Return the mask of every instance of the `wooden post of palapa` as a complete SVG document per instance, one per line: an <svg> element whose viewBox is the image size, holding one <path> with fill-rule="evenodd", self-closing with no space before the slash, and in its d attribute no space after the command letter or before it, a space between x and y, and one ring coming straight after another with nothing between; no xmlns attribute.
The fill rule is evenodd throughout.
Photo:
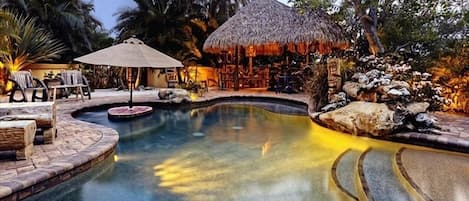
<svg viewBox="0 0 469 201"><path fill-rule="evenodd" d="M235 54L236 60L234 79L234 90L237 91L239 90L239 49L237 45L235 48Z"/></svg>

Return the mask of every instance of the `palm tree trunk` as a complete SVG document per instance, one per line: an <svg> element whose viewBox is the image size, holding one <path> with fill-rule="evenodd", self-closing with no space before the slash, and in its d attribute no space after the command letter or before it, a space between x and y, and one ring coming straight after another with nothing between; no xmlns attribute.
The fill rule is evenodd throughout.
<svg viewBox="0 0 469 201"><path fill-rule="evenodd" d="M120 68L119 75L119 84L121 88L122 86L122 89L126 89L126 85L124 81L125 80L124 77L125 76L124 73L125 68Z"/></svg>
<svg viewBox="0 0 469 201"><path fill-rule="evenodd" d="M137 68L137 75L134 87L136 88L140 85L141 81L141 70L142 72L141 68Z"/></svg>
<svg viewBox="0 0 469 201"><path fill-rule="evenodd" d="M371 7L368 15L362 5L360 0L353 0L353 3L356 15L358 16L361 24L362 24L365 34L367 40L369 44L369 51L374 55L376 55L380 53L384 53L384 47L381 42L378 36L377 27L377 20L376 9L375 7Z"/></svg>
<svg viewBox="0 0 469 201"><path fill-rule="evenodd" d="M183 82L183 80L181 74L181 68L176 68L178 83L178 84L182 84Z"/></svg>

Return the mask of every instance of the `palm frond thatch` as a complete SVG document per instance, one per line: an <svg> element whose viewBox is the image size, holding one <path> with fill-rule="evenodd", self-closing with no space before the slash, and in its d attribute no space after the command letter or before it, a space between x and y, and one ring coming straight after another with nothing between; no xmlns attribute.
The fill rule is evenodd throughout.
<svg viewBox="0 0 469 201"><path fill-rule="evenodd" d="M321 11L311 11L302 14L295 9L287 6L275 0L254 0L244 7L240 9L237 13L223 24L208 37L204 44L203 50L210 53L219 53L222 51L232 50L237 46L241 46L246 47L251 45L255 47L257 54L270 55L280 55L283 47L287 46L289 50L303 54L307 52L306 50L312 48L322 53L330 52L334 48L338 48L343 49L347 47L348 43L340 27L332 21L326 13Z"/></svg>

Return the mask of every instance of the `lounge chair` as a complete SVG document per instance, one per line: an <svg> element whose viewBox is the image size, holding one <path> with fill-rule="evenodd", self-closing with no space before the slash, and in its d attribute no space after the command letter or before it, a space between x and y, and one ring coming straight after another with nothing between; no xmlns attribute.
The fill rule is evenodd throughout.
<svg viewBox="0 0 469 201"><path fill-rule="evenodd" d="M31 120L24 120L22 121L0 121L0 150L2 151L15 150L17 160L22 160L29 159L32 155L34 151L33 147L33 143L35 135L36 129L36 125L35 121Z"/></svg>
<svg viewBox="0 0 469 201"><path fill-rule="evenodd" d="M69 70L61 72L61 74L62 84L72 86L77 85L81 85L83 93L84 96L88 96L89 99L91 99L91 90L87 79L86 78L80 71L76 70ZM66 92L66 96L68 97L72 92L72 90ZM77 92L75 91L75 93L79 93Z"/></svg>
<svg viewBox="0 0 469 201"><path fill-rule="evenodd" d="M37 99L39 99L43 101L47 101L48 99L48 89L46 85L40 80L36 78L33 77L30 71L20 71L13 73L10 78L9 81L13 82L13 88L10 94L9 102L27 102L28 100L26 95L26 91L31 90L32 90L32 96L31 100L33 103ZM15 99L15 94L17 91L21 91L22 98L20 99ZM37 92L42 92L42 96L38 96Z"/></svg>

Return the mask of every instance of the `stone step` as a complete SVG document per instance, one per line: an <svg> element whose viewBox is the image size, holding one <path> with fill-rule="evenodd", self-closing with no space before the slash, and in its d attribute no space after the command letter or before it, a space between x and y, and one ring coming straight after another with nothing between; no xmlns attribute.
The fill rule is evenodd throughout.
<svg viewBox="0 0 469 201"><path fill-rule="evenodd" d="M400 148L395 154L393 162L394 167L393 167L396 174L401 183L408 191L416 201L425 201L434 200L424 193L420 187L412 180L403 164L402 159L402 154L406 148ZM431 176L432 177L436 175ZM450 200L452 199L447 199Z"/></svg>
<svg viewBox="0 0 469 201"><path fill-rule="evenodd" d="M358 159L360 156L361 152L359 151L348 149L339 156L335 161L332 168L331 172L333 181L340 191L341 191L350 199L354 200L358 200L358 195L357 190L355 184L355 169Z"/></svg>
<svg viewBox="0 0 469 201"><path fill-rule="evenodd" d="M358 164L358 173L360 182L367 200L374 201L393 201L397 200L402 201L408 201L413 200L402 184L394 171L393 164L394 153L390 151L385 151L374 149L369 149L360 156Z"/></svg>

